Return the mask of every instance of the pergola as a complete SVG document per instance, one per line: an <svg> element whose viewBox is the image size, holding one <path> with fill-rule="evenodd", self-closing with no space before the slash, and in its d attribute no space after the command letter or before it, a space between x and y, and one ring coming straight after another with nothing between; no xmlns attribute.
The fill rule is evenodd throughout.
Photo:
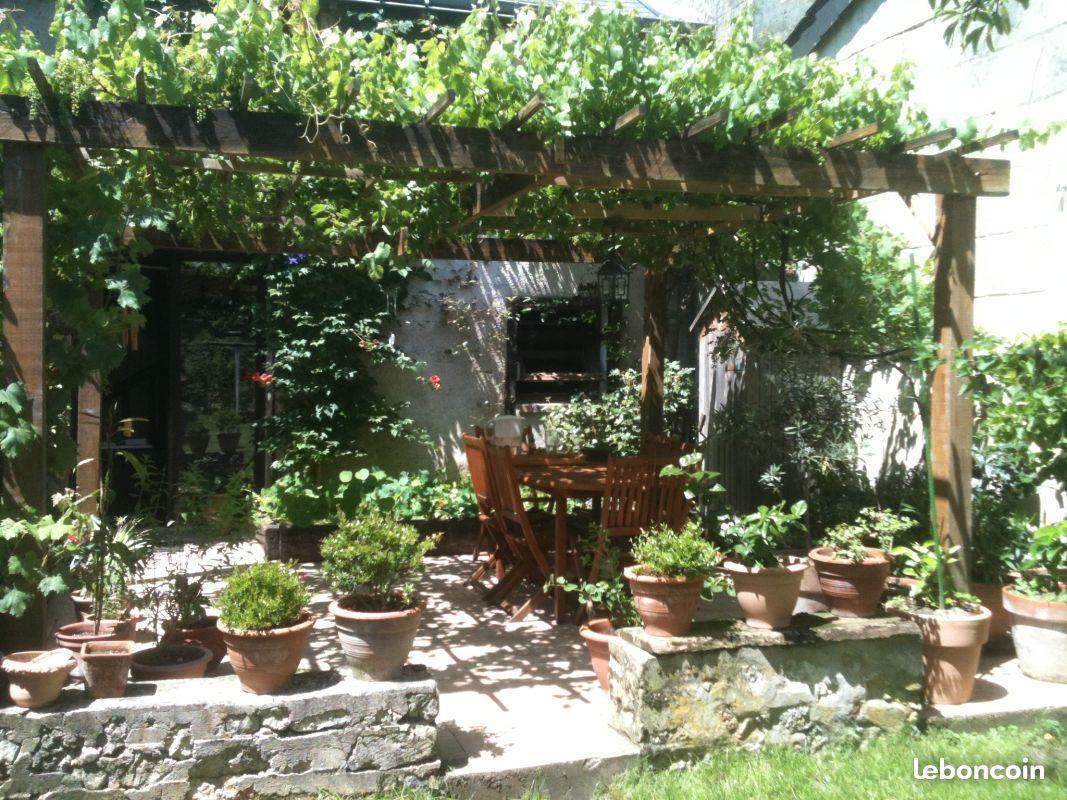
<svg viewBox="0 0 1067 800"><path fill-rule="evenodd" d="M545 103L536 96L501 130L442 125L435 121L455 96L443 94L415 125L369 119L327 120L310 139L306 118L291 114L248 111L249 80L236 108L211 110L199 120L196 109L136 102L85 102L76 117L60 110L44 73L31 61L30 70L46 106L35 116L26 97L0 96L0 139L5 145L4 190L4 339L6 380L23 382L29 399L27 417L39 434L30 450L5 466L5 490L12 499L43 509L46 505L45 342L46 156L49 146L68 150L75 170L89 169L94 150L158 150L175 166L212 172L292 173L288 165L299 161L303 174L357 181L385 179L472 184L475 199L464 224L491 217L497 230L522 230L508 206L516 198L544 187L609 189L737 198L714 207L676 203L668 209L633 203L608 207L595 203L576 203L567 210L584 224L556 240L480 237L468 242L441 239L419 256L487 260L592 261L592 255L568 241L569 234L589 230L641 230L643 225L671 225L679 240L706 237L804 212L797 199L822 197L844 202L884 193L937 195L934 332L943 359L934 376L932 402L933 465L942 535L968 552L973 409L951 368L953 352L973 333L976 198L1009 193L1009 161L964 156L1005 140L1010 133L928 156L911 151L953 139L955 131L939 131L905 143L891 152L863 151L861 142L880 131L877 122L841 135L819 154L762 145L759 137L790 120L789 111L750 130L747 145L722 148L700 141L700 135L728 119L724 110L692 123L672 139L625 138L617 135L648 112L642 105L624 113L602 135L544 138L522 127ZM663 265L645 268L644 340L642 362L642 426L651 433L662 429L666 296ZM317 252L280 235L212 236L189 242L157 233L145 237L158 249L202 259L252 253ZM99 479L100 383L95 379L80 390L78 404L79 487L95 488ZM371 237L320 253L326 255L363 255L378 243ZM138 74L138 98L145 98L143 77Z"/></svg>

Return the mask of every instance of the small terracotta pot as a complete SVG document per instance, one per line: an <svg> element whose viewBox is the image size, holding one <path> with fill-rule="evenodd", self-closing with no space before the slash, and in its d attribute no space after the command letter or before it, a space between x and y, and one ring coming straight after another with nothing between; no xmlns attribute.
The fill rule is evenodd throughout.
<svg viewBox="0 0 1067 800"><path fill-rule="evenodd" d="M878 611L892 563L889 557L884 551L873 548L866 548L867 556L863 561L857 562L834 558L830 547L820 547L812 550L809 555L818 573L823 594L829 601L831 612L840 617L867 617L875 615Z"/></svg>
<svg viewBox="0 0 1067 800"><path fill-rule="evenodd" d="M170 645L179 645L184 644L201 646L212 652L212 658L208 666L209 671L215 669L219 664L226 653L226 646L221 632L218 627L218 617L214 615L207 615L194 626L189 628L179 628L168 625L161 639L161 644Z"/></svg>
<svg viewBox="0 0 1067 800"><path fill-rule="evenodd" d="M971 592L981 603L985 608L989 609L992 615L989 636L990 641L1000 639L1008 635L1011 630L1011 616L1005 607L1003 601L1003 592L1009 586L1002 584L971 582Z"/></svg>
<svg viewBox="0 0 1067 800"><path fill-rule="evenodd" d="M1012 620L1012 636L1022 672L1032 678L1058 683L1067 683L1067 603L1058 603L1022 595L1005 586L1003 593L1003 603ZM1060 589L1067 590L1063 584Z"/></svg>
<svg viewBox="0 0 1067 800"><path fill-rule="evenodd" d="M919 625L923 646L923 700L930 704L962 704L971 699L982 647L988 638L991 612L983 607L979 613L962 616L939 616L930 612L915 612L910 617Z"/></svg>
<svg viewBox="0 0 1067 800"><path fill-rule="evenodd" d="M297 623L291 626L263 631L240 631L229 628L219 621L218 626L224 638L229 659L244 691L256 694L268 694L284 688L289 684L306 650L315 618L310 610L305 609Z"/></svg>
<svg viewBox="0 0 1067 800"><path fill-rule="evenodd" d="M133 654L131 671L134 679L140 681L155 681L175 679L192 679L204 677L213 657L212 651L205 647L193 644L167 644L138 651Z"/></svg>
<svg viewBox="0 0 1067 800"><path fill-rule="evenodd" d="M587 625L580 626L580 634L588 650L594 672L601 687L605 692L609 691L610 682L609 657L609 644L614 635L614 627L609 619L590 619Z"/></svg>
<svg viewBox="0 0 1067 800"><path fill-rule="evenodd" d="M114 641L95 641L83 643L80 654L80 659L84 678L89 694L96 699L119 697L123 696L126 690L132 656L132 642L124 639Z"/></svg>
<svg viewBox="0 0 1067 800"><path fill-rule="evenodd" d="M77 621L85 621L88 617L92 615L93 603L92 598L77 592L73 592L69 595L74 606Z"/></svg>
<svg viewBox="0 0 1067 800"><path fill-rule="evenodd" d="M421 604L413 608L400 611L370 612L355 611L344 608L339 601L333 601L329 608L334 620L339 639L347 660L354 675L365 680L387 680L396 676L403 667L411 650L424 608Z"/></svg>
<svg viewBox="0 0 1067 800"><path fill-rule="evenodd" d="M730 576L733 582L738 603L748 626L760 629L777 629L786 627L790 624L800 591L801 582L808 567L808 559L794 559L787 557L794 562L778 567L748 567L728 560L722 567Z"/></svg>
<svg viewBox="0 0 1067 800"><path fill-rule="evenodd" d="M63 625L55 632L54 637L57 644L68 650L75 656L76 664L74 674L77 678L82 676L80 659L82 645L87 642L131 640L133 636L131 621L103 620L100 626L100 633L95 633L95 623L90 620Z"/></svg>
<svg viewBox="0 0 1067 800"><path fill-rule="evenodd" d="M68 676L77 663L69 651L63 649L64 656L54 651L25 651L13 653L4 658L1 665L8 678L10 698L17 706L31 709L43 707L53 702L57 699ZM56 654L45 661L32 662L50 652Z"/></svg>
<svg viewBox="0 0 1067 800"><path fill-rule="evenodd" d="M663 577L641 574L640 565L624 568L624 575L629 582L638 613L642 620L644 629L649 635L666 637L687 635L691 631L693 617L697 608L705 580L703 576L688 578Z"/></svg>

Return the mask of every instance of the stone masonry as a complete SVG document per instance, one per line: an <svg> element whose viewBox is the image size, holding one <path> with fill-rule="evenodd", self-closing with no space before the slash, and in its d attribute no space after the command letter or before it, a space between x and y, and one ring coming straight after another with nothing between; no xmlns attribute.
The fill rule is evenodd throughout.
<svg viewBox="0 0 1067 800"><path fill-rule="evenodd" d="M330 672L298 673L291 688L281 694L260 696L242 693L234 676L130 685L125 698L91 701L80 688L67 688L57 704L39 712L0 708L0 797L51 800L63 798L142 798L218 800L222 798L313 797L322 790L351 794L371 793L391 784L417 786L440 769L434 755L438 698L435 681L418 676L390 683L362 682Z"/></svg>
<svg viewBox="0 0 1067 800"><path fill-rule="evenodd" d="M754 748L764 744L787 744L812 751L835 739L864 740L882 730L897 730L913 724L917 717L921 672L921 641L915 624L898 618L836 619L826 615L801 615L786 631L759 631L733 621L698 623L690 637L653 638L636 628L623 629L610 645L611 693L614 727L648 750L707 747L728 744Z"/></svg>

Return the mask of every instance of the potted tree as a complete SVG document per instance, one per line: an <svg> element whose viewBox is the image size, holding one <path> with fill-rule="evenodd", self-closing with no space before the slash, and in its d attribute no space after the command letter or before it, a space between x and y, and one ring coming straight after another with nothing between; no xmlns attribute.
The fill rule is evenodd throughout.
<svg viewBox="0 0 1067 800"><path fill-rule="evenodd" d="M395 676L403 666L410 651L425 607L415 592L415 581L424 569L424 559L437 543L439 535L422 538L415 528L376 513L348 519L342 518L336 531L322 542L323 574L337 597L330 606L341 644L353 673L358 677L369 680L386 680Z"/></svg>
<svg viewBox="0 0 1067 800"><path fill-rule="evenodd" d="M1022 671L1031 678L1067 684L1067 520L1039 528L1034 534L1029 551L1022 565L1022 574L1011 588L1004 588L1003 602L1012 619L1012 635Z"/></svg>
<svg viewBox="0 0 1067 800"><path fill-rule="evenodd" d="M719 555L712 544L704 538L698 522L690 521L678 532L665 525L654 527L637 538L633 546L634 565L624 569L624 576L628 580L638 613L648 634L654 636L682 636L689 633L693 619L705 581L719 560Z"/></svg>
<svg viewBox="0 0 1067 800"><path fill-rule="evenodd" d="M808 559L780 552L795 531L802 528L806 505L805 501L797 501L787 510L784 501L772 506L759 506L755 512L744 516L725 517L720 525L719 537L725 558L723 568L733 582L738 604L749 627L765 629L776 629L788 626L796 606L804 573L809 568Z"/></svg>
<svg viewBox="0 0 1067 800"><path fill-rule="evenodd" d="M886 607L903 611L917 623L922 638L924 679L923 696L926 703L959 704L967 702L971 697L982 648L988 637L991 614L974 596L955 590L946 568L955 561L956 547L947 552L940 543L928 542L894 549L893 555L903 561L902 574L911 580L909 594L890 598Z"/></svg>
<svg viewBox="0 0 1067 800"><path fill-rule="evenodd" d="M268 694L284 688L291 680L306 649L315 617L306 606L311 596L293 567L275 562L268 562L237 569L227 579L217 599L220 615L218 625L226 645L228 657L244 691L257 694Z"/></svg>
<svg viewBox="0 0 1067 800"><path fill-rule="evenodd" d="M890 552L895 537L914 527L915 522L891 512L872 508L863 508L854 523L835 526L826 533L824 545L813 549L809 554L818 573L822 594L829 599L831 612L841 617L867 617L877 613L891 566ZM865 546L868 539L877 542L878 548Z"/></svg>

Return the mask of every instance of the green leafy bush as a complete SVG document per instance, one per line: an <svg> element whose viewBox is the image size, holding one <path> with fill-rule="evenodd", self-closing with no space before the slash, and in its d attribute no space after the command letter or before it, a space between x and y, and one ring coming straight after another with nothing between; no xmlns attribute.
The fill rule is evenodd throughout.
<svg viewBox="0 0 1067 800"><path fill-rule="evenodd" d="M1021 565L1024 574L1016 581L1016 588L1023 593L1033 597L1060 603L1067 603L1067 519L1059 522L1041 527L1034 532L1029 550Z"/></svg>
<svg viewBox="0 0 1067 800"><path fill-rule="evenodd" d="M787 547L793 534L803 530L803 519L806 509L805 501L797 501L787 511L784 501L774 506L759 506L756 511L747 515L727 517L722 520L718 535L724 553L731 560L748 567L771 567L780 565L778 551Z"/></svg>
<svg viewBox="0 0 1067 800"><path fill-rule="evenodd" d="M414 527L379 514L369 514L342 521L337 529L322 542L323 573L334 592L341 596L343 604L359 610L396 610L410 608L414 602L415 581L424 569L424 559L437 543L439 536L421 537Z"/></svg>
<svg viewBox="0 0 1067 800"><path fill-rule="evenodd" d="M591 581L551 575L545 583L545 590L558 586L566 592L575 594L581 604L592 606L594 616L607 618L617 626L625 626L637 624L639 620L633 596L625 579L621 566L619 549L612 545L610 538L605 540L604 547L598 566L597 581ZM592 525L588 533L580 538L578 550L585 574L589 574L599 545L602 529L597 525Z"/></svg>
<svg viewBox="0 0 1067 800"><path fill-rule="evenodd" d="M869 507L861 510L854 523L835 526L828 531L824 539L824 544L831 549L833 558L859 562L867 557L866 545L867 541L874 541L879 549L887 553L891 550L896 537L914 528L916 523L912 520L891 512Z"/></svg>
<svg viewBox="0 0 1067 800"><path fill-rule="evenodd" d="M707 576L719 560L719 555L711 542L704 538L701 528L696 522L690 521L678 532L665 525L654 527L637 538L633 546L634 569L640 574L659 577L688 578Z"/></svg>
<svg viewBox="0 0 1067 800"><path fill-rule="evenodd" d="M310 599L310 595L294 567L276 562L267 562L236 569L227 579L216 601L222 623L232 629L244 631L262 631L290 626L296 623Z"/></svg>
<svg viewBox="0 0 1067 800"><path fill-rule="evenodd" d="M28 519L3 518L0 522L0 613L18 617L24 614L36 597L68 592L74 584L70 574L74 529L65 519L55 520L50 515L38 518Z"/></svg>
<svg viewBox="0 0 1067 800"><path fill-rule="evenodd" d="M948 566L957 562L959 547L955 546L946 550L932 541L894 548L892 553L900 570L900 574L915 581L906 596L893 597L886 601L886 607L909 611L918 610L931 611L957 608L973 613L981 607L980 601L972 595L956 590ZM939 569L943 574L943 583L939 586Z"/></svg>

